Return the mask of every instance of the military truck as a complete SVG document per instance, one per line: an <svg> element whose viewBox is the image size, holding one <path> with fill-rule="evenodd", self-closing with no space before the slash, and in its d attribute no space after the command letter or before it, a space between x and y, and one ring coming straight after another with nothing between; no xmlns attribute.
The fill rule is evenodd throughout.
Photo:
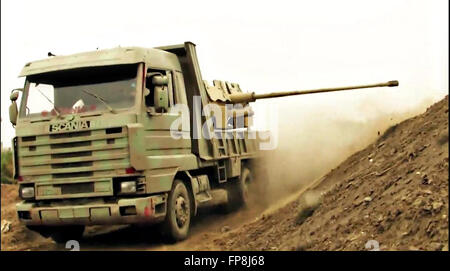
<svg viewBox="0 0 450 271"><path fill-rule="evenodd" d="M14 154L14 177L19 184L19 194L22 201L16 205L18 217L27 227L59 242L80 238L86 225L136 224L143 225L158 223L166 237L174 241L185 239L188 235L190 224L198 209L205 206L220 206L227 210L234 210L248 203L249 185L256 182L252 166L258 157L261 134L251 130L252 110L248 103L258 99L360 88L396 86L398 82L339 88L260 94L242 92L238 84L215 80L212 86L202 79L194 43L186 42L180 45L151 48L126 47L95 51L65 56L56 56L49 54L49 58L25 64L20 74L25 80L24 88L11 91L10 121L15 126L16 134L12 142ZM20 107L15 103L21 95Z"/></svg>

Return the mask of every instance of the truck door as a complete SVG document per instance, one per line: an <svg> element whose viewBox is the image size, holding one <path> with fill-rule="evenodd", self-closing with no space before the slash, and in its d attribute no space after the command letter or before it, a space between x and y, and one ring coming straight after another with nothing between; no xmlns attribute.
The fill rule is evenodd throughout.
<svg viewBox="0 0 450 271"><path fill-rule="evenodd" d="M189 137L189 130L184 131L180 130L177 132L186 134L184 138L175 138L171 136L170 129L173 122L181 116L177 113L171 113L170 109L177 103L187 104L186 95L183 82L182 73L176 71L148 69L146 78L145 87L149 90L149 94L145 96L144 101L147 112L144 118L143 123L145 131L145 145L148 156L170 156L191 153L191 143ZM166 76L168 80L168 83L164 90L158 89L160 86L155 85L152 79L152 74ZM168 99L167 108L157 108L155 101L159 96L155 95L159 91L166 95Z"/></svg>

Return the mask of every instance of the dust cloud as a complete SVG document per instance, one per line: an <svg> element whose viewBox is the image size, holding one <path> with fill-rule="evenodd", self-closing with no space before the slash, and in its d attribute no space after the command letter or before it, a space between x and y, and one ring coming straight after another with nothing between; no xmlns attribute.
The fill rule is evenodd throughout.
<svg viewBox="0 0 450 271"><path fill-rule="evenodd" d="M428 106L434 103L434 98L425 98L412 107L395 110L385 110L384 105L368 97L350 105L338 104L334 106L314 107L303 104L303 106L295 105L295 101L281 101L278 108L278 145L276 149L262 152L262 160L256 169L257 179L266 178L263 183L266 187L264 195L259 197L258 203L267 206L283 199L324 175L337 166L352 154L364 148L381 136L390 127L404 120L424 112Z"/></svg>

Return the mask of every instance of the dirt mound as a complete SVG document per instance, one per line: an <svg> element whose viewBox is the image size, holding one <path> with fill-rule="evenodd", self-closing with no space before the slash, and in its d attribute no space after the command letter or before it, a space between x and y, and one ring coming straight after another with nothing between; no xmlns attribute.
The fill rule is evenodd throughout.
<svg viewBox="0 0 450 271"><path fill-rule="evenodd" d="M321 179L316 186L296 200L279 209L262 215L257 220L214 240L213 249L228 250L364 250L369 249L392 250L448 250L448 97L428 108L425 113L392 126L371 145L353 155ZM313 199L317 204L312 208L308 203L311 193L321 200Z"/></svg>

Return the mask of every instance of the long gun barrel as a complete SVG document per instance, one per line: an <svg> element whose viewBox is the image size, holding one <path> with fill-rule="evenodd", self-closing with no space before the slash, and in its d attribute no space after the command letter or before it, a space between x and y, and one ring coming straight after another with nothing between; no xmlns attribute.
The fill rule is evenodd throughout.
<svg viewBox="0 0 450 271"><path fill-rule="evenodd" d="M399 81L393 80L395 81L390 81L383 83L364 85L353 86L332 88L325 88L309 90L291 91L282 92L278 92L263 94L255 94L254 92L250 93L239 93L231 94L230 97L231 103L242 103L253 102L259 99L275 98L280 97L295 95L299 95L319 93L338 91L357 89L369 88L382 87L395 87L399 85Z"/></svg>

